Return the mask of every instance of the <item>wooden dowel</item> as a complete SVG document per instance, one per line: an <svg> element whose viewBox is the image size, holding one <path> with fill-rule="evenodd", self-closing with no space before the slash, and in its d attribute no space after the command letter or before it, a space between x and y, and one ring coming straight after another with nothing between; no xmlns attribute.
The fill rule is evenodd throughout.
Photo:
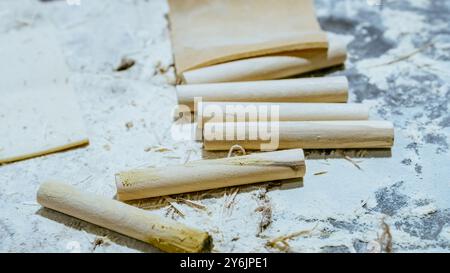
<svg viewBox="0 0 450 273"><path fill-rule="evenodd" d="M349 120L368 120L369 116L369 107L363 104L351 103L353 104L333 103L257 103L253 102L249 103L241 102L203 102L198 105L196 110L198 126L201 128L205 122L246 122L269 121L318 121Z"/></svg>
<svg viewBox="0 0 450 273"><path fill-rule="evenodd" d="M120 173L116 175L117 195L120 200L129 200L191 192L262 182L285 179L303 177L305 172L305 167L303 150L298 149L266 153L259 153L250 155L219 159L194 161L181 165L156 168L133 170Z"/></svg>
<svg viewBox="0 0 450 273"><path fill-rule="evenodd" d="M211 250L212 246L212 238L208 233L183 225L172 220L153 215L145 211L118 201L87 193L82 193L72 186L66 184L53 182L46 182L41 185L37 194L37 202L43 206L117 232L150 244L164 251L171 252L207 252Z"/></svg>
<svg viewBox="0 0 450 273"><path fill-rule="evenodd" d="M207 150L227 150L232 146L237 144L249 150L261 150L261 144L266 145L264 150L301 148L306 149L361 148L391 148L394 141L394 128L392 122L382 121L307 121L303 122L280 122L275 124L256 122L218 123L205 123L203 130L204 142L204 148ZM269 127L273 132L270 133L272 144L268 145L268 140L261 140L261 134L265 132ZM277 139L277 143L273 142Z"/></svg>
<svg viewBox="0 0 450 273"><path fill-rule="evenodd" d="M285 78L321 69L343 64L347 58L346 44L338 38L330 38L328 51L324 50L305 50L292 53L288 53L285 55L272 55L246 59L230 62L215 65L182 73L182 82L190 84L228 82L249 81L268 80Z"/></svg>
<svg viewBox="0 0 450 273"><path fill-rule="evenodd" d="M243 102L306 102L339 103L346 102L348 98L348 82L346 77L341 76L337 77L329 77L311 78L248 82L184 85L177 86L178 104L189 106L193 112L195 98L200 98L204 101Z"/></svg>

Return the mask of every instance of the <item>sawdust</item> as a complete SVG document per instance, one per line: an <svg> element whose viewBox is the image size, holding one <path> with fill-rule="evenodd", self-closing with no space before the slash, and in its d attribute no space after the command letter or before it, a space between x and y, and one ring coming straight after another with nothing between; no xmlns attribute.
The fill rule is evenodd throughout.
<svg viewBox="0 0 450 273"><path fill-rule="evenodd" d="M272 222L272 207L270 198L267 195L268 191L266 187L265 189L261 189L258 194L257 198L259 206L255 209L255 212L257 212L261 213L261 218L259 224L257 235L258 236L259 236L269 227Z"/></svg>

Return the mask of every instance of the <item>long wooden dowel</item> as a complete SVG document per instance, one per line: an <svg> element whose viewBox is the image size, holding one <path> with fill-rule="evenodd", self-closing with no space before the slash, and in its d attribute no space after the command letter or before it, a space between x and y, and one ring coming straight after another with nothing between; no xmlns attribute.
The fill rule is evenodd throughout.
<svg viewBox="0 0 450 273"><path fill-rule="evenodd" d="M205 123L203 130L204 148L207 150L227 150L232 146L238 144L246 149L255 150L260 150L264 144L264 150L301 148L306 149L361 148L391 148L394 141L394 128L392 122L382 121L306 121L304 122L281 122L273 124L257 122L219 123ZM268 131L267 127L273 131L263 140L260 136ZM272 141L270 145L267 144L269 136Z"/></svg>
<svg viewBox="0 0 450 273"><path fill-rule="evenodd" d="M150 244L164 251L171 252L207 252L211 250L212 246L212 238L208 233L200 230L188 227L175 221L150 214L145 211L118 201L87 193L82 193L72 186L66 184L54 182L46 182L41 185L37 194L37 202L43 206L83 220L145 242Z"/></svg>
<svg viewBox="0 0 450 273"><path fill-rule="evenodd" d="M298 149L266 153L259 153L250 155L219 159L194 161L186 164L166 167L134 170L119 173L116 175L117 195L120 200L129 200L191 192L226 187L269 181L303 177L305 173L305 166L303 150Z"/></svg>
<svg viewBox="0 0 450 273"><path fill-rule="evenodd" d="M259 57L246 59L219 64L182 73L182 82L190 84L228 82L249 81L268 80L285 78L317 70L343 64L345 62L347 55L345 42L335 38L331 38L329 42L329 47L328 51L320 50L305 50L283 55L276 55Z"/></svg>
<svg viewBox="0 0 450 273"><path fill-rule="evenodd" d="M356 103L342 104L344 103L257 103L253 102L249 103L241 102L204 102L196 106L197 121L200 127L207 122L246 122L269 121L273 120L282 121L318 121L349 120L368 120L369 116L369 108L367 105Z"/></svg>
<svg viewBox="0 0 450 273"><path fill-rule="evenodd" d="M268 81L243 82L233 83L200 84L192 85L181 85L177 86L178 103L190 107L193 112L194 104L196 98L201 98L202 101L242 102L306 102L339 103L346 102L348 98L348 82L346 77L340 76L338 77L324 77L314 78L292 79Z"/></svg>

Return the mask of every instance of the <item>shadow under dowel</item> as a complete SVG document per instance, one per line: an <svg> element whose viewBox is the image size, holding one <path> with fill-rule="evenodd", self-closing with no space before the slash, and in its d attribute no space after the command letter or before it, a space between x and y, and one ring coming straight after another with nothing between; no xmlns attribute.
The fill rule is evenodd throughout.
<svg viewBox="0 0 450 273"><path fill-rule="evenodd" d="M298 188L303 188L303 178L292 178L294 179L289 179L266 182L237 186L201 191L168 196L175 201L179 200L200 201L211 199L219 199L223 197L227 194L231 194L237 187L239 189L238 193L247 193L260 190L262 188L268 189L266 191L287 190ZM157 209L171 205L167 202L167 196L161 196L163 197L158 197L126 201L125 203L142 209L149 210Z"/></svg>
<svg viewBox="0 0 450 273"><path fill-rule="evenodd" d="M161 253L161 251L155 248L148 244L132 238L113 231L90 223L80 219L61 213L57 211L42 207L35 213L38 215L59 223L63 224L68 227L78 230L82 230L94 235L99 236L106 236L110 240L116 244L126 247L134 249L138 251L149 253ZM94 245L92 243L92 250L94 249Z"/></svg>
<svg viewBox="0 0 450 273"><path fill-rule="evenodd" d="M323 159L337 159L346 157L346 156L354 158L388 158L392 157L392 149L305 149L304 151L306 160ZM202 159L211 159L226 158L229 152L225 151L210 151L202 150ZM245 151L249 154L258 152L260 151Z"/></svg>

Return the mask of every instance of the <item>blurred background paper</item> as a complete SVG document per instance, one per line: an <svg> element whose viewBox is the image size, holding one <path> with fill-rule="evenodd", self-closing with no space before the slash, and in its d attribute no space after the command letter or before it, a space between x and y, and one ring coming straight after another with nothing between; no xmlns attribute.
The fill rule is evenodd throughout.
<svg viewBox="0 0 450 273"><path fill-rule="evenodd" d="M174 52L176 69L179 75L189 70L231 61L279 53L309 49L322 49L326 52L328 45L326 34L322 31L316 17L312 0L230 0L226 1L216 0L169 0L170 10L170 18L172 34L172 45Z"/></svg>
<svg viewBox="0 0 450 273"><path fill-rule="evenodd" d="M58 44L54 36L54 29L45 23L38 23L5 33L0 36L0 73L1 77L0 88L0 163L6 163L25 159L88 144L88 140L73 90L69 83L69 74Z"/></svg>

